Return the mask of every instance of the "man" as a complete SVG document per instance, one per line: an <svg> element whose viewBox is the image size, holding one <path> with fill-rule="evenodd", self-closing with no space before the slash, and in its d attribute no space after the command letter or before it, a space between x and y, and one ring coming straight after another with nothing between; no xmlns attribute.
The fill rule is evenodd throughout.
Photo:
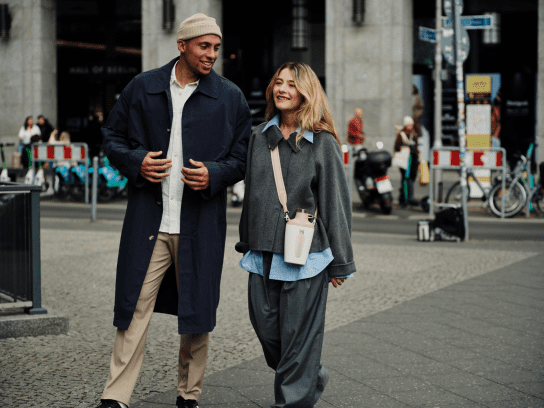
<svg viewBox="0 0 544 408"><path fill-rule="evenodd" d="M122 233L117 267L114 324L118 328L111 361L110 375L102 397L102 408L125 407L129 402L142 362L148 325L153 311L177 315L180 344L177 397L176 406L195 408L201 392L207 356L209 332L215 327L226 232L226 188L244 178L247 146L251 130L251 117L248 105L240 89L211 70L218 56L222 34L214 19L199 13L182 22L178 31L178 49L181 55L163 67L140 74L127 85L102 129L105 153L113 164L129 179L128 202Z"/></svg>
<svg viewBox="0 0 544 408"><path fill-rule="evenodd" d="M348 143L355 145L362 145L365 139L363 131L363 124L362 119L363 113L362 109L358 108L355 111L355 116L349 121L348 128Z"/></svg>
<svg viewBox="0 0 544 408"><path fill-rule="evenodd" d="M50 136L54 129L52 125L50 123L44 116L45 115L39 115L38 118L38 127L40 128L41 136L40 140L45 143L48 143Z"/></svg>

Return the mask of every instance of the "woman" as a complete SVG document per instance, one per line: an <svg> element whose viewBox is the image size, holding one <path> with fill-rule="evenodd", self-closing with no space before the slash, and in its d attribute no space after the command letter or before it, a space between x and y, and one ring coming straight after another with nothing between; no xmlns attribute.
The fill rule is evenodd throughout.
<svg viewBox="0 0 544 408"><path fill-rule="evenodd" d="M267 364L276 371L275 382L275 402L270 408L313 407L321 395L328 380L328 373L320 362L324 328L325 309L329 280L335 288L355 271L350 235L351 231L351 207L339 140L325 95L317 76L307 64L290 62L281 66L275 74L266 91L266 122L255 128L250 139L245 183L246 187L240 226L240 241L237 245L237 251L246 253L239 264L249 272L248 294L250 319L263 348ZM278 147L286 192L289 217L294 218L297 208L305 209L312 215L319 208L309 255L305 265L300 266L286 263L283 258L286 223L275 183L270 149Z"/></svg>
<svg viewBox="0 0 544 408"><path fill-rule="evenodd" d="M397 127L396 137L394 147L394 152L400 152L402 148L406 148L410 150L408 162L405 167L400 166L399 168L401 175L401 183L399 199L399 204L402 206L406 206L407 204L418 205L418 203L413 197L413 184L417 174L418 163L417 134L414 129L414 120L409 116L404 116L404 127Z"/></svg>
<svg viewBox="0 0 544 408"><path fill-rule="evenodd" d="M29 168L31 163L29 158L31 142L32 143L40 140L41 134L40 130L38 126L34 126L33 119L30 115L25 120L24 124L20 130L19 135L19 141L22 146L21 156L21 160L22 164L25 169Z"/></svg>

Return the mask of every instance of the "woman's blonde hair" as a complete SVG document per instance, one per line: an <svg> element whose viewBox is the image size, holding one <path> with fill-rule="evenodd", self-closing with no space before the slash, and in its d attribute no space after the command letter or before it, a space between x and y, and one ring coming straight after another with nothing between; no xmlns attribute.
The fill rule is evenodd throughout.
<svg viewBox="0 0 544 408"><path fill-rule="evenodd" d="M309 130L315 133L326 131L332 134L340 146L341 143L336 130L325 93L317 76L313 70L306 64L298 62L286 62L275 73L268 86L266 92L267 107L266 108L265 119L268 121L281 112L276 108L273 96L273 88L282 70L289 69L294 79L294 83L296 88L301 95L303 100L296 116L301 128L300 132L296 135L296 142L297 146L303 137L302 135L305 130Z"/></svg>
<svg viewBox="0 0 544 408"><path fill-rule="evenodd" d="M63 142L70 143L71 141L69 132L65 131L64 131L62 132L61 133L59 139L60 142Z"/></svg>

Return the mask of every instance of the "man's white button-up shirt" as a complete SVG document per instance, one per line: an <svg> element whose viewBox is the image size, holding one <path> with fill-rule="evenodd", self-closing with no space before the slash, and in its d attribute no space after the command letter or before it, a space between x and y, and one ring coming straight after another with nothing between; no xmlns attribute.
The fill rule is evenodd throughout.
<svg viewBox="0 0 544 408"><path fill-rule="evenodd" d="M182 175L181 170L183 166L182 135L182 115L183 107L198 85L199 81L188 84L183 88L176 79L175 73L177 61L172 70L170 81L170 90L172 99L173 111L173 119L171 129L169 145L166 158L172 160L172 167L166 170L171 175L162 179L162 194L163 214L159 231L171 234L180 234L180 216L184 184L181 180Z"/></svg>

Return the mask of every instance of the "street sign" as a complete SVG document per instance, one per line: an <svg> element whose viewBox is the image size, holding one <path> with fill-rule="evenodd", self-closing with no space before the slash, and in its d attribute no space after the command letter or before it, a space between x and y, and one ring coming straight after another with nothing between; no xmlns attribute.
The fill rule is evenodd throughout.
<svg viewBox="0 0 544 408"><path fill-rule="evenodd" d="M455 65L455 55L454 30L451 24L448 26L443 27L442 52L445 58L450 64ZM468 56L470 48L470 43L467 30L463 27L461 27L461 42L460 57L462 64Z"/></svg>
<svg viewBox="0 0 544 408"><path fill-rule="evenodd" d="M436 43L437 39L436 38L436 30L429 28L419 26L419 36L420 40L433 43Z"/></svg>
<svg viewBox="0 0 544 408"><path fill-rule="evenodd" d="M489 29L495 26L494 15L483 15L481 16L464 16L460 17L460 21L462 26L468 29ZM452 19L450 18L443 18L443 25L452 25Z"/></svg>
<svg viewBox="0 0 544 408"><path fill-rule="evenodd" d="M454 13L453 11L454 5L455 0L444 0L443 5L444 10L446 15L451 19L453 19ZM459 0L459 14L461 14L463 9L463 2Z"/></svg>

